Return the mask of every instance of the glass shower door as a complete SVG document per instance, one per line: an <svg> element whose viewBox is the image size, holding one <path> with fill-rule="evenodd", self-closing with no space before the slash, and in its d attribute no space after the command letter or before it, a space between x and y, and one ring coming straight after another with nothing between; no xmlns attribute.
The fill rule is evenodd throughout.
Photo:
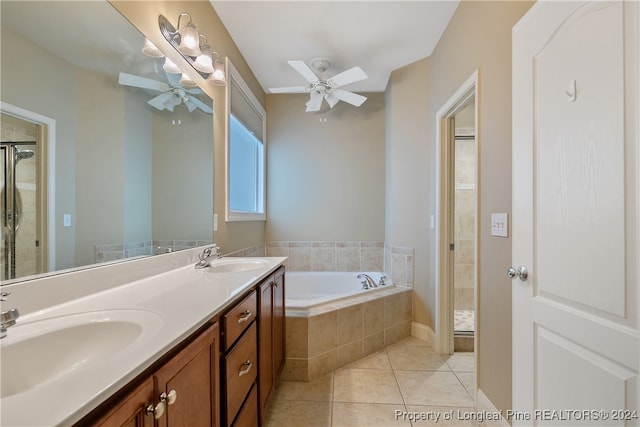
<svg viewBox="0 0 640 427"><path fill-rule="evenodd" d="M36 146L33 141L27 142L2 142L2 164L1 168L2 182L1 210L2 218L1 279L6 280L38 273L37 256L38 245L37 232L37 171Z"/></svg>

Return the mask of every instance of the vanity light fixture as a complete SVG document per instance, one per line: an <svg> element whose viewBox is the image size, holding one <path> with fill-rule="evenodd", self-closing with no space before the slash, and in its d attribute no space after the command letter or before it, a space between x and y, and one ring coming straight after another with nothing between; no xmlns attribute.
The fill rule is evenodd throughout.
<svg viewBox="0 0 640 427"><path fill-rule="evenodd" d="M214 72L211 46L207 43L206 37L201 35L205 39L204 44L200 45L200 49L201 53L196 58L192 66L198 71L203 73L210 74Z"/></svg>
<svg viewBox="0 0 640 427"><path fill-rule="evenodd" d="M221 86L226 86L227 82L225 68L225 64L219 60L217 52L214 52L216 59L213 64L213 72L208 76L207 82L214 85Z"/></svg>
<svg viewBox="0 0 640 427"><path fill-rule="evenodd" d="M225 69L224 64L218 60L218 54L214 51L207 41L206 36L199 34L197 29L191 18L190 14L184 12L179 15L176 28L162 15L159 16L158 20L161 33L165 38L185 59L198 73L210 83L216 85L223 86L227 84ZM181 21L183 17L188 17L188 23L181 26ZM180 82L185 78L184 72Z"/></svg>
<svg viewBox="0 0 640 427"><path fill-rule="evenodd" d="M166 57L163 65L163 69L167 72L173 74L182 74L182 72L179 68L170 58Z"/></svg>
<svg viewBox="0 0 640 427"><path fill-rule="evenodd" d="M184 73L183 72L179 81L181 85L187 88L194 88L198 85L186 74Z"/></svg>
<svg viewBox="0 0 640 427"><path fill-rule="evenodd" d="M145 55L156 58L160 58L164 57L164 55L151 41L146 38L145 37L144 45L142 50Z"/></svg>

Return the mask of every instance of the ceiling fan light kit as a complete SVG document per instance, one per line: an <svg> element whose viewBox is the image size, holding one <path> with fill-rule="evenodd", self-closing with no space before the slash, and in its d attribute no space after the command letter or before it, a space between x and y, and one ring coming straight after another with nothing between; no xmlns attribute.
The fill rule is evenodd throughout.
<svg viewBox="0 0 640 427"><path fill-rule="evenodd" d="M324 99L331 109L341 100L355 106L359 107L368 99L364 96L339 88L368 78L367 74L358 66L349 69L325 80L317 75L316 72L322 74L332 67L332 62L326 58L315 58L310 62L311 67L303 61L297 60L291 60L287 63L306 79L308 83L307 86L302 86L271 88L269 89L270 93L310 93L310 98L306 105L306 112L315 112L320 110Z"/></svg>

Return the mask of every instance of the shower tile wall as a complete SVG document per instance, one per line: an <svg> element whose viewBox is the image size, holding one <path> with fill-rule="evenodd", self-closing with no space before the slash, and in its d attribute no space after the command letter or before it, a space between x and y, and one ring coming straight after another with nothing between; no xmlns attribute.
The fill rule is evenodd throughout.
<svg viewBox="0 0 640 427"><path fill-rule="evenodd" d="M476 149L474 140L455 140L455 223L454 227L455 233L455 259L454 263L455 301L455 310L474 310L474 271L475 257L474 253L476 181L475 164Z"/></svg>
<svg viewBox="0 0 640 427"><path fill-rule="evenodd" d="M20 220L20 227L16 236L16 277L30 275L39 273L37 250L35 243L36 238L36 156L27 159L21 160L16 172L17 187L21 194L23 211ZM1 141L35 141L37 137L37 125L7 116L3 114L0 123ZM2 188L4 188L4 177L0 177L2 181ZM4 253L0 258L4 261Z"/></svg>

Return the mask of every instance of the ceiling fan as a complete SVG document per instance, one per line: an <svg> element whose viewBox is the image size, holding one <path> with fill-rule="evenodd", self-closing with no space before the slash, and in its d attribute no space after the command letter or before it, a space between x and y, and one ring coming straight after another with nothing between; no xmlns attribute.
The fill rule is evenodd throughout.
<svg viewBox="0 0 640 427"><path fill-rule="evenodd" d="M119 75L119 84L129 86L145 89L155 92L160 92L160 94L146 102L157 109L173 111L176 106L184 103L190 113L197 108L208 114L213 114L213 109L195 96L197 94L201 94L202 90L196 87L188 87L179 83L180 76L166 72L168 83L144 77L121 72Z"/></svg>
<svg viewBox="0 0 640 427"><path fill-rule="evenodd" d="M310 93L310 98L306 105L306 112L314 112L320 110L323 101L324 99L332 109L340 100L358 107L366 101L367 97L339 88L368 78L367 74L358 66L349 69L325 80L319 77L304 61L296 60L291 60L287 63L304 77L308 81L308 86L269 88L270 93ZM332 65L331 61L325 58L318 58L311 61L312 66L318 73L323 73L329 69Z"/></svg>

